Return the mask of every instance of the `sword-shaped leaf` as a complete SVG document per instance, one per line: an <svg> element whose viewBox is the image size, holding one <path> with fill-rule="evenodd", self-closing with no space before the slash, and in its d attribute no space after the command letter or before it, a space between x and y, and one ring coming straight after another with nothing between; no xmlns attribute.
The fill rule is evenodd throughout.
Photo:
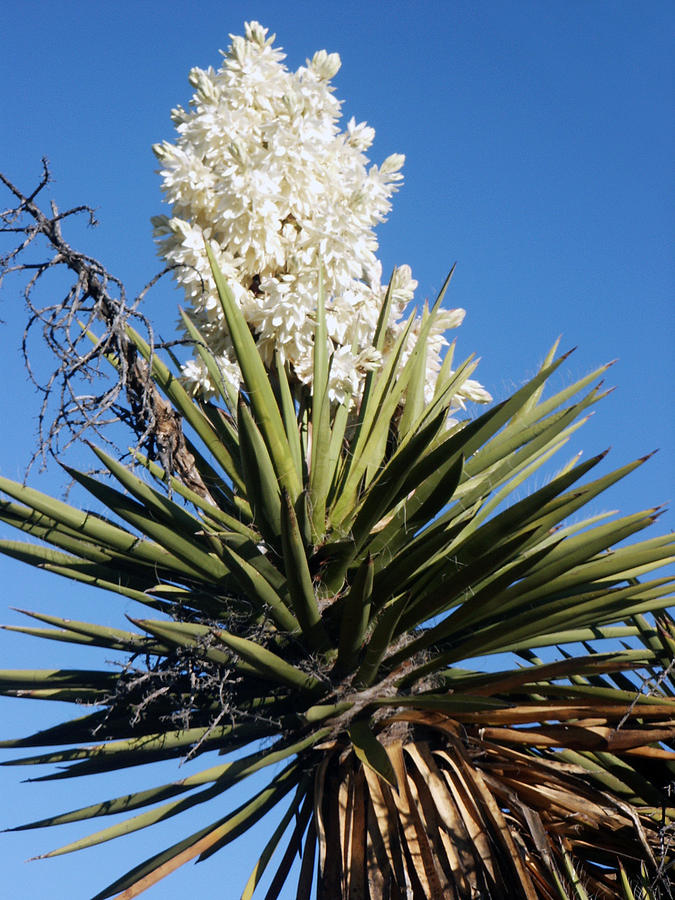
<svg viewBox="0 0 675 900"><path fill-rule="evenodd" d="M419 532L421 527L431 521L451 501L462 476L464 461L462 455L449 460L423 481L410 497L406 499L390 521L373 538L368 544L368 550L375 557L380 587L386 581L392 587L400 583L404 572L406 576L433 557L441 548L449 546L452 538L465 525L461 516L454 530L441 528ZM406 552L397 555L403 547Z"/></svg>
<svg viewBox="0 0 675 900"><path fill-rule="evenodd" d="M110 548L132 556L145 563L170 568L177 564L182 569L182 564L170 553L153 542L141 540L135 535L113 524L91 512L84 512L33 489L0 477L0 489L30 508L63 525L81 537L101 546Z"/></svg>
<svg viewBox="0 0 675 900"><path fill-rule="evenodd" d="M364 642L370 620L371 598L373 585L374 569L373 559L369 555L359 568L349 592L344 601L341 616L340 635L336 668L345 674L351 672L356 666L360 650Z"/></svg>
<svg viewBox="0 0 675 900"><path fill-rule="evenodd" d="M292 459L299 478L302 482L305 464L302 457L302 450L299 432L297 414L294 401L290 387L286 368L278 352L275 352L274 361L277 388L279 395L279 405Z"/></svg>
<svg viewBox="0 0 675 900"><path fill-rule="evenodd" d="M247 639L237 637L223 630L218 630L215 635L219 640L240 656L262 676L268 679L311 694L315 694L321 690L321 682L314 676L298 669L267 649Z"/></svg>
<svg viewBox="0 0 675 900"><path fill-rule="evenodd" d="M181 307L180 314L184 325L192 340L199 356L206 366L211 383L216 389L220 397L225 403L233 415L236 413L238 386L231 384L223 375L214 356L208 348L208 344L190 318Z"/></svg>
<svg viewBox="0 0 675 900"><path fill-rule="evenodd" d="M408 597L404 595L395 598L388 603L380 612L367 645L364 658L354 678L354 684L363 687L368 687L374 683L396 627L408 601Z"/></svg>
<svg viewBox="0 0 675 900"><path fill-rule="evenodd" d="M119 592L149 606L163 608L164 604L160 601L146 595L143 591L153 584L152 574L148 569L139 573L131 566L131 574L126 573L123 566L103 565L66 554L38 545L21 542L2 540L0 544L0 553L41 569L61 574L71 578Z"/></svg>
<svg viewBox="0 0 675 900"><path fill-rule="evenodd" d="M131 500L120 492L86 474L64 465L64 469L94 496L121 518L151 537L181 564L186 573L214 583L227 575L227 570L220 559L200 548L198 541L187 539L168 526L156 521L143 505Z"/></svg>
<svg viewBox="0 0 675 900"><path fill-rule="evenodd" d="M259 857L257 861L241 896L241 900L251 900L256 887L261 879L268 864L288 826L294 817L298 820L306 822L309 817L310 806L309 802L310 796L302 784L296 791L295 795L286 812ZM292 835L290 843L295 854L294 840Z"/></svg>
<svg viewBox="0 0 675 900"><path fill-rule="evenodd" d="M414 696L375 697L370 701L371 705L379 708L386 707L404 708L409 707L416 709L439 711L446 713L451 716L484 710L510 709L514 704L492 697L476 696L468 694L419 694Z"/></svg>
<svg viewBox="0 0 675 900"><path fill-rule="evenodd" d="M126 325L126 334L149 365L153 381L167 397L185 420L191 426L230 479L237 483L238 475L234 459L218 438L217 434L208 419L186 392L179 380L151 349L147 343L131 326Z"/></svg>
<svg viewBox="0 0 675 900"><path fill-rule="evenodd" d="M159 655L166 654L168 647L149 640L144 636L116 628L101 626L85 622L53 616L42 613L18 610L25 615L37 620L54 626L68 632L72 632L90 640L94 645L137 653L149 653ZM2 626L12 630L13 626Z"/></svg>
<svg viewBox="0 0 675 900"><path fill-rule="evenodd" d="M367 469L371 471L380 464L391 417L403 394L405 383L396 383L396 374L405 343L412 327L414 314L411 314L406 324L401 331L382 368L372 380L368 374L345 472L335 496L335 501L330 513L330 519L334 526L349 522L357 498L359 485Z"/></svg>
<svg viewBox="0 0 675 900"><path fill-rule="evenodd" d="M241 462L245 480L248 501L251 505L256 522L271 544L279 544L281 528L281 512L280 489L273 463L262 436L246 404L240 399L238 407L238 422Z"/></svg>
<svg viewBox="0 0 675 900"><path fill-rule="evenodd" d="M307 555L298 524L297 518L289 495L282 490L281 505L281 542L289 595L294 613L304 634L313 648L324 648L328 640L320 616L312 578L307 561Z"/></svg>
<svg viewBox="0 0 675 900"><path fill-rule="evenodd" d="M229 842L252 826L290 790L296 785L300 777L297 764L291 764L251 800L241 805L238 809L152 857L136 867L95 896L92 900L105 900L121 891L120 900L130 900L187 862Z"/></svg>
<svg viewBox="0 0 675 900"><path fill-rule="evenodd" d="M171 489L183 497L200 510L206 519L226 530L239 533L251 540L257 539L255 533L244 521L231 515L227 512L207 501L198 494L186 487L176 477L167 478L167 473L161 467L144 455L137 451L131 451L136 461L142 465L162 484L170 484Z"/></svg>
<svg viewBox="0 0 675 900"><path fill-rule="evenodd" d="M441 429L443 422L443 413L417 433L400 449L394 453L381 470L379 475L371 482L365 499L353 521L350 534L358 549L370 534L371 530L388 511L396 507L407 495L411 470L420 466L420 462L427 448Z"/></svg>
<svg viewBox="0 0 675 900"><path fill-rule="evenodd" d="M313 374L311 420L311 457L309 471L309 496L312 520L312 528L317 542L323 537L326 525L326 500L330 486L332 473L328 453L331 435L330 423L331 411L328 390L330 363L328 349L328 337L326 324L325 295L322 272L320 270L316 314L316 327L313 346Z"/></svg>
<svg viewBox="0 0 675 900"><path fill-rule="evenodd" d="M272 586L258 570L245 559L227 545L223 545L222 552L229 567L246 596L255 604L267 609L279 628L290 633L298 632L300 628L298 621L289 610L286 604Z"/></svg>
<svg viewBox="0 0 675 900"><path fill-rule="evenodd" d="M194 806L208 801L224 793L230 787L269 765L273 765L301 752L316 743L329 733L330 729L323 729L306 738L277 750L262 751L236 761L219 766L185 779L180 785L169 785L157 790L122 799L127 801L124 811L158 802L173 788L174 795L204 784L211 786L189 797L171 801L155 807L149 811L124 820L97 832L42 855L38 858L48 858L61 855L109 841L119 836L132 833L177 815ZM79 821L102 813L91 813L92 809L101 810L102 803L95 807L88 807L56 818L59 824L63 821ZM51 820L43 820L17 830L58 823ZM119 812L122 806L119 799L113 802L114 810ZM105 815L110 814L110 809L105 809Z"/></svg>
<svg viewBox="0 0 675 900"><path fill-rule="evenodd" d="M391 788L398 789L397 777L386 750L373 733L366 720L358 720L351 723L348 731L355 752L358 758L384 780Z"/></svg>
<svg viewBox="0 0 675 900"><path fill-rule="evenodd" d="M254 418L268 448L279 483L286 488L294 503L301 490L301 485L295 467L279 409L268 376L248 325L235 299L220 270L209 245L205 242L206 251L229 332L250 400Z"/></svg>
<svg viewBox="0 0 675 900"><path fill-rule="evenodd" d="M131 472L124 466L93 444L88 444L102 463L118 481L126 491L138 500L148 511L153 513L158 520L163 522L176 531L180 530L189 538L199 535L204 534L204 523L165 495L158 492ZM196 544L199 538L195 538Z"/></svg>

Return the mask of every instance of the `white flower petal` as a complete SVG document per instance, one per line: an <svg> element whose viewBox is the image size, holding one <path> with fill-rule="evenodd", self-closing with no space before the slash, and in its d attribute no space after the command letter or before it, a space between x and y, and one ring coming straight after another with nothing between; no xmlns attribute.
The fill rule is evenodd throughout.
<svg viewBox="0 0 675 900"><path fill-rule="evenodd" d="M384 298L375 226L385 220L402 177L403 154L392 154L379 166L370 164L366 154L376 134L370 126L351 118L342 132L338 125L341 107L330 82L340 67L340 55L320 50L294 73L283 64L284 55L260 22L246 22L244 36L232 36L220 69L192 69L189 78L195 92L189 108L173 110L177 140L153 146L161 167L163 190L172 214L152 219L160 255L172 266L191 315L220 363L224 376L238 386L240 377L203 245L207 240L256 338L263 358L270 363L276 350L302 383L311 386L319 269L323 270L327 300L326 319L333 360L329 390L332 399L341 403L349 393L357 393L367 372L382 365L382 355L373 349L373 337ZM399 267L393 275L391 316L384 349L387 353L401 328L400 319L417 286L408 265ZM463 309L440 312L428 341L426 394L432 396L445 340L442 331L461 324ZM187 362L182 373L191 392L212 393L207 370L198 358ZM481 402L490 396L477 382L467 382L461 396ZM420 333L418 319L411 335Z"/></svg>

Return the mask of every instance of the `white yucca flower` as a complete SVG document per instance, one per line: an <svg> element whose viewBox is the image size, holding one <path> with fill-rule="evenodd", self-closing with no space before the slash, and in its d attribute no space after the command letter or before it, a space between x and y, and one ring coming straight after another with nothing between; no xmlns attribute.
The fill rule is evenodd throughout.
<svg viewBox="0 0 675 900"><path fill-rule="evenodd" d="M207 240L252 329L264 359L270 363L276 350L300 383L311 385L319 274L322 268L327 302L326 314L332 359L330 397L340 403L350 391L356 393L366 372L382 363L382 357L373 350L372 339L385 294L374 229L389 213L392 195L402 179L403 155L393 153L380 166L370 165L366 153L374 140L374 129L350 119L344 131L339 130L340 105L329 82L341 66L339 55L321 50L294 73L283 66L284 55L257 21L245 25L245 36L234 36L219 71L192 69L189 80L195 90L189 109L173 110L178 139L153 147L160 162L164 193L173 214L152 219L161 254L173 267L192 316L227 378L238 384L239 377L204 247ZM457 309L440 318L429 342L427 392L432 395L446 328L460 324L464 312ZM390 329L393 339L400 329L399 320L417 285L407 265L395 272ZM183 368L184 379L193 392L211 393L210 376L197 358ZM471 399L490 400L489 395L474 383Z"/></svg>

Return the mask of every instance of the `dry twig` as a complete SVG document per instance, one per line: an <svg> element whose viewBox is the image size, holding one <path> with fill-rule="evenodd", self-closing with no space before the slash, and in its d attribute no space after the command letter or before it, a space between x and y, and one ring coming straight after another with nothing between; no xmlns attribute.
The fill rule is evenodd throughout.
<svg viewBox="0 0 675 900"><path fill-rule="evenodd" d="M29 375L43 397L38 422L38 446L28 468L40 457L45 461L48 454L57 455L90 429L109 442L102 428L120 420L133 429L138 443L151 459L158 459L167 473L176 475L184 484L204 498L210 495L185 444L180 418L169 403L161 397L149 375L149 367L128 336L127 327L134 321L146 332L151 350L156 346L151 325L139 308L144 296L168 270L162 271L128 304L123 283L95 259L75 250L62 235L62 223L71 216L86 215L91 225L97 224L92 208L80 205L61 213L53 202L47 215L35 201L51 180L47 161L43 159L43 170L39 185L29 194L25 194L0 172L0 180L13 196L13 205L0 214L0 234L15 236L15 243L0 259L0 286L7 275L17 273L29 275L23 294L30 314L23 338L23 353ZM75 279L62 300L42 306L35 298L36 288L45 275L57 268L66 269ZM36 376L29 354L29 338L33 328L41 326L42 337L57 363L45 382ZM26 259L28 251L42 245L41 238L47 243L42 258L36 262ZM83 388L104 380L103 390L83 392ZM111 362L116 367L117 379L110 379ZM55 399L56 409L50 422L50 413ZM103 325L103 335L93 335Z"/></svg>

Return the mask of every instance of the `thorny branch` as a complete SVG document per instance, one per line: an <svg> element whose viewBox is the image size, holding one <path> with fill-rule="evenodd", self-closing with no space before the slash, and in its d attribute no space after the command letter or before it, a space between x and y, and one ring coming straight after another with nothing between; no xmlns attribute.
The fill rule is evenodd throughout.
<svg viewBox="0 0 675 900"><path fill-rule="evenodd" d="M35 201L51 179L47 161L43 159L43 172L38 186L29 194L25 194L0 172L0 180L13 196L13 205L0 213L0 234L15 236L16 244L0 258L0 286L7 275L17 273L29 276L23 293L30 315L21 344L28 373L43 397L38 422L38 447L29 465L50 454L55 456L91 429L108 442L107 436L101 434L102 427L121 420L134 430L138 443L152 460L158 458L167 474L174 474L187 486L205 498L210 496L184 440L179 414L160 395L149 374L149 367L127 334L127 327L133 320L145 330L151 350L155 345L151 324L138 309L142 299L168 269L156 276L130 304L123 284L98 261L72 248L62 234L62 222L73 215L87 215L91 226L97 224L92 208L80 205L61 213L52 201L47 215ZM75 278L62 301L41 306L34 296L39 282L48 272L63 267ZM29 338L33 328L41 328L43 338L57 364L45 382L35 375L29 355ZM37 239L43 238L48 245L41 261L28 261L27 251L41 245ZM102 391L82 393L82 384L92 385L104 379L106 384ZM118 378L111 380L102 371L113 362ZM57 400L53 421L48 421L52 401ZM103 325L103 335L95 336L93 330Z"/></svg>

